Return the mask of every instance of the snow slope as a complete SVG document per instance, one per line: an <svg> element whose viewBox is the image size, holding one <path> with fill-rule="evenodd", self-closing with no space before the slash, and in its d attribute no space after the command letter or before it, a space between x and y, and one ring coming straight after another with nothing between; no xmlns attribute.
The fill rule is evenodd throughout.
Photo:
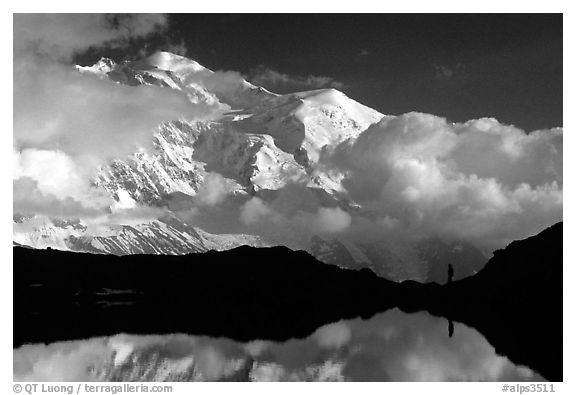
<svg viewBox="0 0 576 395"><path fill-rule="evenodd" d="M164 218L134 225L110 225L100 226L96 229L63 222L39 216L14 223L13 239L17 244L39 248L51 248L63 250L113 254L117 255L138 254L170 254L175 255L196 252L205 252L211 250L224 250L234 248L241 245L262 246L267 245L256 236L237 234L212 234L186 224L174 218Z"/></svg>

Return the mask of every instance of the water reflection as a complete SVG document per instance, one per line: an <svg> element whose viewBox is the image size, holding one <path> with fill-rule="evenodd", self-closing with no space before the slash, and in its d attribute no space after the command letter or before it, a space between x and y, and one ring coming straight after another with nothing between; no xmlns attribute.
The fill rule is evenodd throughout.
<svg viewBox="0 0 576 395"><path fill-rule="evenodd" d="M425 313L407 314L394 309L365 320L358 319L337 322L320 328L306 339L295 339L281 343L259 340L246 343L239 343L228 339L176 334L156 336L119 335L110 337L42 345L27 345L14 350L14 379L20 381L241 381L513 381L539 381L543 378L526 367L516 366L504 357L496 355L494 348L475 330L459 323L450 324L445 320Z"/></svg>

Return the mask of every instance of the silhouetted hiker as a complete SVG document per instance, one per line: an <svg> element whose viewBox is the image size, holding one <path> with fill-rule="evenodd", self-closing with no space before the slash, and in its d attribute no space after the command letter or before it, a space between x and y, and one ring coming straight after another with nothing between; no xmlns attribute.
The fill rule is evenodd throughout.
<svg viewBox="0 0 576 395"><path fill-rule="evenodd" d="M447 283L451 283L453 281L454 273L454 269L452 264L448 264L448 278ZM454 326L453 321L449 319L448 328L448 332L450 339L453 335L454 331Z"/></svg>

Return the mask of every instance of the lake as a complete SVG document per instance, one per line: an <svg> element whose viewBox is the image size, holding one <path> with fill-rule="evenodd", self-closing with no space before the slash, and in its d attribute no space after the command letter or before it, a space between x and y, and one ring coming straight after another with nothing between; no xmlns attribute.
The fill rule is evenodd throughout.
<svg viewBox="0 0 576 395"><path fill-rule="evenodd" d="M14 380L19 381L513 381L544 381L539 374L526 367L513 364L508 358L499 355L478 331L463 324L453 322L453 332L450 338L448 321L425 312L407 314L395 308L366 319L341 320L321 327L308 337L280 342L261 340L242 342L221 338L181 334L159 335L142 335L124 334L83 340L27 345L14 349Z"/></svg>

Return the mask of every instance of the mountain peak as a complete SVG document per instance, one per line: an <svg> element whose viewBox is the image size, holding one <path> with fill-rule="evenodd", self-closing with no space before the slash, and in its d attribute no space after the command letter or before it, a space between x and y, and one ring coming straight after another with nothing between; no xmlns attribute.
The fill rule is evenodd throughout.
<svg viewBox="0 0 576 395"><path fill-rule="evenodd" d="M183 70L196 72L203 71L208 69L193 60L180 55L177 55L173 53L164 51L159 51L144 59L143 63L158 69L171 71L175 72Z"/></svg>
<svg viewBox="0 0 576 395"><path fill-rule="evenodd" d="M322 89L300 92L293 94L309 106L317 107L328 106L339 107L349 116L359 122L363 123L365 127L380 120L383 116L379 112L361 104L350 98L342 92L333 88L329 88L327 89Z"/></svg>
<svg viewBox="0 0 576 395"><path fill-rule="evenodd" d="M91 66L75 66L81 72L89 72L100 75L104 75L113 70L117 65L115 61L111 59L106 57L102 57L98 62Z"/></svg>

